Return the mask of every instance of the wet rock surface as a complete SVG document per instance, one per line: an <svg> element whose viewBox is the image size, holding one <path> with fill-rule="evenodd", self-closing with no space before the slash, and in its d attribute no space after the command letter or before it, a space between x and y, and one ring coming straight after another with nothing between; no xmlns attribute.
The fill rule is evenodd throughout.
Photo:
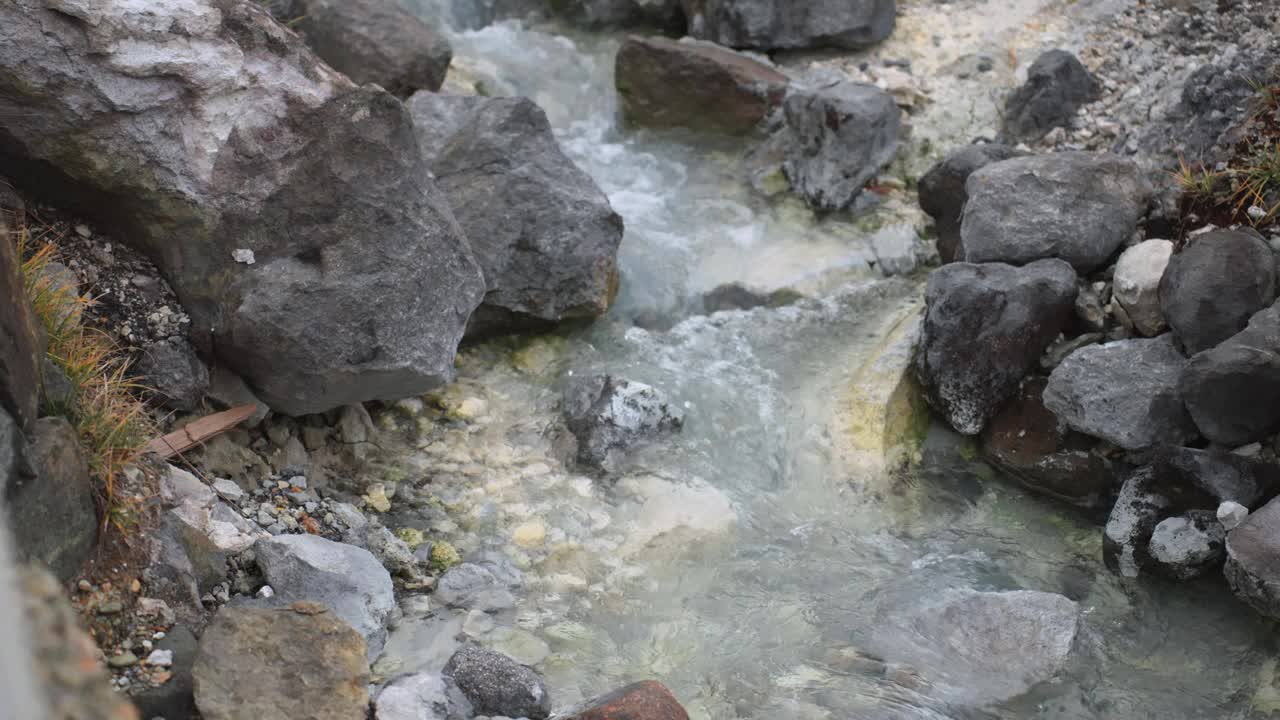
<svg viewBox="0 0 1280 720"><path fill-rule="evenodd" d="M1197 236L1170 259L1159 288L1160 309L1187 354L1191 355L1213 348L1244 329L1253 315L1272 304L1276 297L1276 262L1274 253L1260 235L1250 229L1210 231Z"/></svg>
<svg viewBox="0 0 1280 720"><path fill-rule="evenodd" d="M319 720L357 720L367 716L369 675L366 646L359 633L322 605L302 602L278 610L230 606L219 611L203 634L193 672L194 697L201 715L208 720L293 720L304 717Z"/></svg>
<svg viewBox="0 0 1280 720"><path fill-rule="evenodd" d="M626 39L617 54L615 76L622 112L627 122L639 126L679 127L737 134L751 133L772 112L779 107L786 93L789 79L775 68L756 59L708 42L632 36Z"/></svg>
<svg viewBox="0 0 1280 720"><path fill-rule="evenodd" d="M565 720L688 720L688 714L667 688L660 683L651 680L635 683L603 695L569 711L565 716Z"/></svg>
<svg viewBox="0 0 1280 720"><path fill-rule="evenodd" d="M563 320L594 318L608 310L617 291L616 255L624 224L596 183L563 153L541 108L528 99L449 96L423 92L413 96L407 104L422 148L439 187L467 235L483 271L486 284L485 300L468 321L467 334L474 337L528 329L541 329ZM489 198L485 203L474 202L475 197Z"/></svg>
<svg viewBox="0 0 1280 720"><path fill-rule="evenodd" d="M1083 273L1102 266L1131 236L1136 225L1145 212L1151 187L1135 163L1110 154L1066 152L1009 159L986 165L970 174L965 184L968 197L961 226L961 249L966 262L1001 262L1021 264L1044 258L1061 258Z"/></svg>
<svg viewBox="0 0 1280 720"><path fill-rule="evenodd" d="M1085 347L1069 355L1051 374L1044 395L1045 405L1074 430L1131 450L1139 450L1162 444L1179 444L1197 435L1177 390L1180 376L1188 361L1174 346L1171 336L1167 334L1158 338L1126 340Z"/></svg>
<svg viewBox="0 0 1280 720"><path fill-rule="evenodd" d="M1018 388L1024 376L1037 366L1041 354L1057 335L1070 314L1076 291L1075 274L1067 263L1058 260L1043 260L1021 268L1002 264L953 263L931 273L926 292L927 307L916 365L917 374L932 406L963 434L976 434Z"/></svg>
<svg viewBox="0 0 1280 720"><path fill-rule="evenodd" d="M473 717L473 709L470 703L450 678L435 674L419 673L400 678L382 688L376 697L373 720L468 720Z"/></svg>
<svg viewBox="0 0 1280 720"><path fill-rule="evenodd" d="M1103 549L1105 562L1110 569L1124 577L1138 577L1140 573L1150 570L1154 564L1150 554L1150 538L1155 528L1171 511L1174 502L1164 495L1156 474L1150 467L1143 467L1134 471L1125 481L1105 526Z"/></svg>
<svg viewBox="0 0 1280 720"><path fill-rule="evenodd" d="M1108 503L1119 483L1117 472L1110 461L1095 451L1097 442L1064 426L1044 404L1042 395L1047 381L1042 378L1029 378L1010 401L987 425L982 434L982 453L992 464L1034 491L1084 507L1101 507Z"/></svg>
<svg viewBox="0 0 1280 720"><path fill-rule="evenodd" d="M1188 580L1216 570L1221 564L1225 555L1225 531L1213 511L1201 510L1163 520L1153 529L1149 545L1149 555L1158 570L1177 580Z"/></svg>
<svg viewBox="0 0 1280 720"><path fill-rule="evenodd" d="M552 705L550 696L542 679L535 672L500 653L468 643L458 650L445 666L443 674L454 681L473 706L477 714L526 717L532 720L544 720L549 717Z"/></svg>
<svg viewBox="0 0 1280 720"><path fill-rule="evenodd" d="M875 634L877 646L888 660L908 664L954 705L984 707L1024 695L1040 683L1050 681L1064 671L1073 649L1080 623L1078 604L1061 595L1032 591L981 592L967 589L948 589L928 598L920 598L906 608L881 612Z"/></svg>
<svg viewBox="0 0 1280 720"><path fill-rule="evenodd" d="M625 452L641 443L651 441L665 433L678 431L684 423L683 412L658 389L645 384L605 375L573 379L565 393L564 402L565 419L570 431L577 439L577 460L586 467L607 471L616 468Z"/></svg>

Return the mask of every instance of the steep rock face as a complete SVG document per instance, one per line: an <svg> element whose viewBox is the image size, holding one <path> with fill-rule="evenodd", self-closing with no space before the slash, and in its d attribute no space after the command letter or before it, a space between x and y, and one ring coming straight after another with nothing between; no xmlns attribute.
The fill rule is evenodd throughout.
<svg viewBox="0 0 1280 720"><path fill-rule="evenodd" d="M621 102L621 110L629 123L637 125L680 127L736 134L750 133L782 102L789 81L787 77L774 68L750 57L707 42L631 36L624 42L616 57L615 80Z"/></svg>
<svg viewBox="0 0 1280 720"><path fill-rule="evenodd" d="M0 155L49 191L69 200L148 253L173 286L192 319L196 342L246 379L273 408L291 414L306 414L366 399L403 397L451 379L455 346L483 291L482 277L465 238L427 172L406 111L391 95L373 86L357 87L319 61L299 40L254 5L236 0L192 0L158 4L119 0L15 0L0 7Z"/></svg>
<svg viewBox="0 0 1280 720"><path fill-rule="evenodd" d="M683 0L690 35L730 47L772 50L828 47L846 49L859 49L878 43L892 33L896 16L896 0Z"/></svg>
<svg viewBox="0 0 1280 720"><path fill-rule="evenodd" d="M422 92L408 102L422 148L439 186L471 241L488 287L483 303L471 319L467 332L470 337L540 327L559 321L600 316L609 309L617 289L616 253L623 234L623 222L599 187L563 153L542 110L529 99L448 96Z"/></svg>
<svg viewBox="0 0 1280 720"><path fill-rule="evenodd" d="M440 90L452 58L452 51L447 39L408 11L398 0L275 0L271 5L273 15L303 35L308 45L327 63L359 84L376 83L397 96L406 97L418 90Z"/></svg>

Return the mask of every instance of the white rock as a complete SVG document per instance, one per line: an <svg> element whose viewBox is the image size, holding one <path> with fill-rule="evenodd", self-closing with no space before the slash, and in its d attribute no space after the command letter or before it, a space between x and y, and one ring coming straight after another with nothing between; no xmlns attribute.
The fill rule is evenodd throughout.
<svg viewBox="0 0 1280 720"><path fill-rule="evenodd" d="M275 593L270 585L265 585L260 588L256 594L257 597L264 599L268 599L274 597Z"/></svg>
<svg viewBox="0 0 1280 720"><path fill-rule="evenodd" d="M1216 514L1217 518L1224 528L1229 531L1237 527L1245 521L1249 514L1249 510L1242 505L1233 501L1227 501L1220 504Z"/></svg>
<svg viewBox="0 0 1280 720"><path fill-rule="evenodd" d="M218 478L210 485L214 492L224 499L231 502L236 502L240 500L244 494L242 489L233 481L223 478Z"/></svg>
<svg viewBox="0 0 1280 720"><path fill-rule="evenodd" d="M152 651L148 656L144 662L148 665L159 667L170 667L173 663L173 650L166 650L158 649Z"/></svg>
<svg viewBox="0 0 1280 720"><path fill-rule="evenodd" d="M1120 257L1115 268L1114 281L1114 297L1127 314L1138 331L1148 337L1156 335L1167 326L1160 308L1158 293L1160 283L1173 251L1173 243L1167 240L1152 239L1144 241L1126 250Z"/></svg>
<svg viewBox="0 0 1280 720"><path fill-rule="evenodd" d="M236 262L251 265L255 264L256 260L254 252L249 249L240 248L233 251L232 254L233 258Z"/></svg>

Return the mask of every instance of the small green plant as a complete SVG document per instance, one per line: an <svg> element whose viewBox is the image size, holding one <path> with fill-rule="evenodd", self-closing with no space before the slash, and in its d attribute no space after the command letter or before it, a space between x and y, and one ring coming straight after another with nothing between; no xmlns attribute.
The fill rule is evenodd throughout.
<svg viewBox="0 0 1280 720"><path fill-rule="evenodd" d="M20 268L27 297L48 338L47 355L57 369L66 376L71 388L70 397L44 408L44 413L65 416L76 429L103 501L104 519L122 530L126 528L125 520L138 514L115 496L116 481L125 467L135 460L156 429L140 396L143 387L127 375L127 360L103 332L85 326L82 321L93 301L56 277L52 267L57 255L56 233L50 226L44 226L36 239L32 239L29 225L24 225L17 233L18 253L23 260Z"/></svg>

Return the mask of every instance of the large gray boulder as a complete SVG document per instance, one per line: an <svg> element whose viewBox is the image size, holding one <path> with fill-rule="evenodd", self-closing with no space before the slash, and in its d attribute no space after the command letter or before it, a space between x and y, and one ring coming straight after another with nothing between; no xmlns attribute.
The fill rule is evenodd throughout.
<svg viewBox="0 0 1280 720"><path fill-rule="evenodd" d="M471 241L488 287L483 303L471 319L466 333L475 336L547 326L558 321L597 317L609 309L617 290L616 252L623 234L623 222L599 187L561 151L543 110L527 98L494 98L438 95L424 92L413 95L408 104L421 145L437 182Z"/></svg>
<svg viewBox="0 0 1280 720"><path fill-rule="evenodd" d="M280 609L228 606L221 609L204 632L192 672L195 703L204 720L362 720L367 716L369 671L366 648L360 634L323 605L301 602Z"/></svg>
<svg viewBox="0 0 1280 720"><path fill-rule="evenodd" d="M879 42L891 35L896 19L896 0L682 0L690 35L730 47L766 50L817 48L861 49Z"/></svg>
<svg viewBox="0 0 1280 720"><path fill-rule="evenodd" d="M1099 98L1102 85L1075 56L1065 50L1055 49L1041 54L1029 68L1026 82L1012 93L1007 101L1003 118L1003 134L1011 140L1028 142L1038 140L1054 128L1068 126L1082 106Z"/></svg>
<svg viewBox="0 0 1280 720"><path fill-rule="evenodd" d="M1157 338L1125 340L1081 348L1065 358L1052 372L1044 394L1045 405L1070 427L1084 434L1105 440L1128 450L1141 450L1164 444L1179 445L1196 437L1197 433L1178 392L1178 380L1187 362L1174 345L1171 336L1167 334Z"/></svg>
<svg viewBox="0 0 1280 720"><path fill-rule="evenodd" d="M1015 158L986 165L969 175L966 185L968 198L961 227L962 258L969 262L1004 262L1019 264L1054 257L1068 261L1083 274L1104 265L1130 236L1146 210L1151 187L1135 162L1105 153L1065 152Z"/></svg>
<svg viewBox="0 0 1280 720"><path fill-rule="evenodd" d="M785 126L779 131L784 139L785 153L783 169L791 185L815 209L827 212L840 210L848 206L872 177L893 159L897 149L901 113L892 96L879 88L862 83L842 82L826 87L793 89L783 103Z"/></svg>
<svg viewBox="0 0 1280 720"><path fill-rule="evenodd" d="M624 118L629 124L662 127L677 127L733 134L751 133L781 104L787 90L788 78L773 67L740 53L703 41L631 36L624 41L616 56L615 81Z"/></svg>
<svg viewBox="0 0 1280 720"><path fill-rule="evenodd" d="M954 705L980 708L995 705L1028 693L1041 683L1051 681L1063 673L1071 656L1079 626L1079 605L1062 595L1026 590L983 592L970 589L952 588L937 592L921 593L905 608L896 602L880 611L872 642L875 650L888 661L907 664L930 683L930 695Z"/></svg>
<svg viewBox="0 0 1280 720"><path fill-rule="evenodd" d="M268 4L275 17L299 33L321 59L359 84L374 83L400 97L407 97L419 90L437 91L441 88L452 58L452 50L447 39L405 8L398 0L271 0Z"/></svg>
<svg viewBox="0 0 1280 720"><path fill-rule="evenodd" d="M1158 448L1151 458L1151 464L1160 488L1186 508L1215 509L1224 502L1233 502L1250 509L1256 508L1280 491L1280 465L1264 459L1248 457L1218 449L1200 449L1172 446Z"/></svg>
<svg viewBox="0 0 1280 720"><path fill-rule="evenodd" d="M331 541L315 535L284 535L260 541L254 546L259 566L267 583L272 587L278 602L308 601L322 604L332 609L338 617L356 629L367 642L370 659L375 658L385 642L387 620L395 606L393 587L390 575L367 550Z"/></svg>
<svg viewBox="0 0 1280 720"><path fill-rule="evenodd" d="M1253 229L1215 230L1197 236L1170 259L1159 286L1159 298L1161 311L1189 356L1214 347L1244 329L1254 314L1270 305L1276 299L1277 289L1275 255L1264 239Z"/></svg>
<svg viewBox="0 0 1280 720"><path fill-rule="evenodd" d="M1260 510L1249 515L1245 521L1227 534L1226 549L1227 556L1224 572L1228 583L1239 598L1265 616L1280 620L1280 497L1273 500Z"/></svg>
<svg viewBox="0 0 1280 720"><path fill-rule="evenodd" d="M194 342L246 379L262 399L284 414L308 414L363 400L411 396L451 379L456 345L484 290L478 264L419 152L408 112L392 95L372 85L359 87L321 62L302 42L253 3L218 0L140 4L131 0L16 0L0 6L0 153L45 193L74 202L121 238L145 251L170 282L192 319Z"/></svg>
<svg viewBox="0 0 1280 720"><path fill-rule="evenodd" d="M551 699L543 679L535 672L503 654L471 644L463 646L450 658L443 671L444 676L453 680L470 702L478 715L525 717L531 720L544 720L550 715Z"/></svg>
<svg viewBox="0 0 1280 720"><path fill-rule="evenodd" d="M1273 306L1254 315L1245 329L1219 345L1193 356L1178 381L1178 391L1200 433L1213 442L1232 447L1264 439L1280 428L1280 307Z"/></svg>
<svg viewBox="0 0 1280 720"><path fill-rule="evenodd" d="M937 248L943 263L955 262L961 243L960 233L964 207L967 201L966 181L973 172L989 164L1026 154L1010 146L999 144L968 145L952 152L929 169L919 180L918 197L921 208L934 219L938 235Z"/></svg>
<svg viewBox="0 0 1280 720"><path fill-rule="evenodd" d="M451 678L431 673L417 673L398 678L384 687L376 697L372 720L469 720L474 716L471 704Z"/></svg>
<svg viewBox="0 0 1280 720"><path fill-rule="evenodd" d="M926 311L915 368L930 404L960 433L976 435L1016 391L1023 378L1036 367L1041 356L1060 331L1071 314L1077 289L1075 273L1066 262L1045 259L1020 268L1011 265L955 263L944 266L930 274L926 291Z"/></svg>
<svg viewBox="0 0 1280 720"><path fill-rule="evenodd" d="M668 433L679 431L683 424L683 412L658 389L646 384L605 375L589 375L574 379L566 390L563 403L567 427L577 440L577 461L590 469L610 472L616 468L628 450Z"/></svg>

